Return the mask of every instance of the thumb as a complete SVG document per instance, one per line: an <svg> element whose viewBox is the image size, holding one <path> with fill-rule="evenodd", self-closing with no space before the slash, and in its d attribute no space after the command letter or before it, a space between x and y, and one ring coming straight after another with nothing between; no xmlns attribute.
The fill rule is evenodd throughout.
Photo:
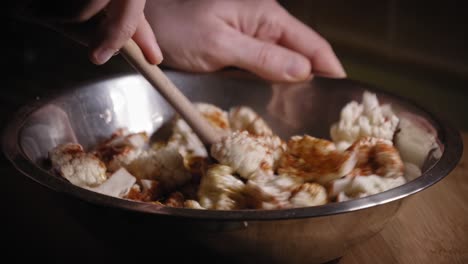
<svg viewBox="0 0 468 264"><path fill-rule="evenodd" d="M232 39L228 43L228 52L227 56L231 58L231 65L253 72L263 78L275 81L301 81L307 79L311 73L311 66L310 62L305 56L272 43L262 41L243 34L239 32L232 34Z"/></svg>

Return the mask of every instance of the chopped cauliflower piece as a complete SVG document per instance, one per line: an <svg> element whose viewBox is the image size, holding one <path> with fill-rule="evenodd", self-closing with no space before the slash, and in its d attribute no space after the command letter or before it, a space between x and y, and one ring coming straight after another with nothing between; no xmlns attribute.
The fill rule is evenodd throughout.
<svg viewBox="0 0 468 264"><path fill-rule="evenodd" d="M329 198L333 199L340 195L338 194L343 194L346 189L357 175L348 175L343 177L332 181L327 185L327 189Z"/></svg>
<svg viewBox="0 0 468 264"><path fill-rule="evenodd" d="M87 189L103 194L115 197L121 198L126 196L134 185L137 179L132 175L124 168L121 168L115 172L104 182L100 185L96 187L88 187Z"/></svg>
<svg viewBox="0 0 468 264"><path fill-rule="evenodd" d="M302 179L292 176L284 175L274 176L263 181L248 180L245 188L245 192L249 206L249 207L257 209L278 209L291 207L289 200L293 191L303 183Z"/></svg>
<svg viewBox="0 0 468 264"><path fill-rule="evenodd" d="M66 144L58 145L49 152L49 157L52 163L53 168L62 176L75 185L82 187L94 187L99 185L107 179L106 172L106 168L105 164L92 154L85 153L81 145L74 143L68 143Z"/></svg>
<svg viewBox="0 0 468 264"><path fill-rule="evenodd" d="M211 148L211 154L219 163L232 167L242 178L249 179L252 174L258 170L271 171L274 166L274 156L270 148L261 142L255 137L250 135L245 131L241 132L234 132L225 138L220 142L213 144Z"/></svg>
<svg viewBox="0 0 468 264"><path fill-rule="evenodd" d="M183 120L179 118L175 122L172 135L170 139L168 144L173 146L177 148L179 152L184 158L193 156L196 157L207 157L208 155L205 147L201 141L192 130L188 124Z"/></svg>
<svg viewBox="0 0 468 264"><path fill-rule="evenodd" d="M146 146L148 142L148 136L146 132L134 133L129 134L126 130L121 129L114 133L111 138L102 143L96 148L95 153L99 158L105 162L109 171L113 172L117 170L121 167L125 167L129 164L139 156Z"/></svg>
<svg viewBox="0 0 468 264"><path fill-rule="evenodd" d="M264 136L259 136L255 137L257 141L261 144L267 149L267 153L273 157L273 170L275 170L278 168L280 159L286 150L287 148L286 143L279 138L279 137L275 135L271 135L271 136L266 135Z"/></svg>
<svg viewBox="0 0 468 264"><path fill-rule="evenodd" d="M246 131L253 135L271 136L273 133L271 129L267 124L254 110L249 107L245 106L239 106L237 107L232 107L229 112L229 122L231 127L233 131Z"/></svg>
<svg viewBox="0 0 468 264"><path fill-rule="evenodd" d="M245 185L240 179L232 175L234 170L228 166L216 164L208 170L206 175L202 178L198 194L200 204L203 208L210 209L226 210L241 209L245 208L245 200L243 192Z"/></svg>
<svg viewBox="0 0 468 264"><path fill-rule="evenodd" d="M421 168L430 153L436 158L440 158L441 153L441 149L438 144L437 139L437 132L428 121L408 113L403 113L399 125L400 130L395 137L395 144L399 150L402 158L405 162L409 162L414 164Z"/></svg>
<svg viewBox="0 0 468 264"><path fill-rule="evenodd" d="M162 196L164 192L163 188L159 182L157 181L145 179L140 179L130 190L130 191L123 197L128 199L146 202L153 201L158 199Z"/></svg>
<svg viewBox="0 0 468 264"><path fill-rule="evenodd" d="M418 177L422 175L422 172L420 168L416 165L412 163L406 162L404 164L404 173L403 173L406 179L409 181L413 180Z"/></svg>
<svg viewBox="0 0 468 264"><path fill-rule="evenodd" d="M173 132L169 140L168 144L178 149L179 153L183 156L185 163L189 166L194 163L193 159L209 157L205 147L201 141L186 122L181 117L177 117L174 123ZM227 113L214 105L203 103L196 103L195 107L202 115L212 125L214 129L225 132L230 132L230 127Z"/></svg>
<svg viewBox="0 0 468 264"><path fill-rule="evenodd" d="M230 130L230 126L227 112L214 105L205 103L195 103L195 107L209 122L215 129L218 129L224 131L228 131Z"/></svg>
<svg viewBox="0 0 468 264"><path fill-rule="evenodd" d="M198 201L193 200L186 200L184 203L184 208L197 209L207 209L203 207L197 202Z"/></svg>
<svg viewBox="0 0 468 264"><path fill-rule="evenodd" d="M167 199L165 200L164 205L172 207L183 208L184 206L185 199L182 193L181 193L177 191L172 193L171 193Z"/></svg>
<svg viewBox="0 0 468 264"><path fill-rule="evenodd" d="M341 114L340 121L332 125L330 133L333 140L336 143L340 150L344 150L357 140L363 137L374 137L388 140L392 140L398 124L399 119L393 112L390 105L380 105L375 94L368 92L364 92L362 100L362 104L360 104L355 101L350 102L342 109Z"/></svg>
<svg viewBox="0 0 468 264"><path fill-rule="evenodd" d="M337 202L358 198L364 197L375 194L380 193L399 186L406 182L405 178L402 176L395 178L387 178L376 175L371 175L367 176L361 176L351 177L332 182L332 186L329 193L330 197L337 197Z"/></svg>
<svg viewBox="0 0 468 264"><path fill-rule="evenodd" d="M296 136L292 137L287 146L287 150L281 158L278 172L281 174L293 175L301 178L306 181L315 181L321 184L325 184L330 181L341 177L351 172L354 168L357 162L357 156L355 151L349 151L341 152L337 150L333 142L323 139L319 139L306 135L304 136Z"/></svg>
<svg viewBox="0 0 468 264"><path fill-rule="evenodd" d="M300 207L315 206L322 205L327 203L327 192L325 188L321 185L316 183L305 183L301 185L294 191L290 199L289 198L292 207Z"/></svg>
<svg viewBox="0 0 468 264"><path fill-rule="evenodd" d="M157 149L150 149L143 152L140 156L127 166L128 171L133 175L140 179L148 179L158 181L166 191L170 191L177 187L181 186L191 180L191 174L185 169L183 158L175 148L167 146Z"/></svg>
<svg viewBox="0 0 468 264"><path fill-rule="evenodd" d="M358 170L358 173L354 172L355 175L368 175L375 174L386 177L398 177L403 175L404 165L401 159L398 151L393 145L391 141L377 138L368 137L364 137L355 142L349 149L358 152L358 162L355 169Z"/></svg>

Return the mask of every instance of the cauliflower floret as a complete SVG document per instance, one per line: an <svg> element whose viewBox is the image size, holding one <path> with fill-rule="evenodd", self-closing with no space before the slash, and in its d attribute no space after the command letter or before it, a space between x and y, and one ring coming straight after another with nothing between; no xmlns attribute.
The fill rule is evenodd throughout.
<svg viewBox="0 0 468 264"><path fill-rule="evenodd" d="M223 131L228 131L230 130L230 126L228 118L228 113L218 107L211 104L203 103L195 103L195 107L210 123L214 128Z"/></svg>
<svg viewBox="0 0 468 264"><path fill-rule="evenodd" d="M412 163L406 162L404 164L404 175L407 180L410 181L422 175L422 172L420 168L416 165Z"/></svg>
<svg viewBox="0 0 468 264"><path fill-rule="evenodd" d="M293 191L303 183L302 179L293 176L283 175L274 175L269 178L264 178L260 181L250 180L249 179L245 187L245 192L249 206L249 207L257 209L278 209L292 207L289 200Z"/></svg>
<svg viewBox="0 0 468 264"><path fill-rule="evenodd" d="M386 177L398 177L403 175L404 165L401 159L398 151L393 145L391 141L377 138L368 137L364 137L355 142L349 149L349 150L358 152L358 161L355 170L352 174L357 175L368 175L375 174Z"/></svg>
<svg viewBox="0 0 468 264"><path fill-rule="evenodd" d="M141 179L137 181L137 184L134 184L127 194L124 197L124 198L132 200L147 202L154 201L158 199L163 195L164 191L163 186L157 181L145 179Z"/></svg>
<svg viewBox="0 0 468 264"><path fill-rule="evenodd" d="M249 107L243 106L237 106L239 107L234 107L230 109L229 114L229 122L231 127L233 131L246 131L253 135L263 135L270 136L274 134L271 129L266 123L254 110Z"/></svg>
<svg viewBox="0 0 468 264"><path fill-rule="evenodd" d="M384 105L380 106L377 98L375 94L368 92L363 93L362 105L354 101L349 103L342 109L341 114L340 121L332 125L330 133L333 140L339 148L339 150L343 150L347 148L357 140L363 137L374 137L388 140L392 140L399 121L399 119L393 112L390 105Z"/></svg>
<svg viewBox="0 0 468 264"><path fill-rule="evenodd" d="M294 136L288 143L287 150L281 158L278 170L279 174L287 174L299 177L306 181L315 181L321 184L325 184L330 181L344 176L352 171L357 162L357 156L355 151L349 151L341 152L337 150L333 142L304 135L306 136Z"/></svg>
<svg viewBox="0 0 468 264"><path fill-rule="evenodd" d="M190 181L191 177L190 173L185 168L183 158L175 148L168 146L157 149L150 149L143 152L140 156L127 166L128 171L133 175L140 179L148 179L157 181L163 186L166 191L170 191L177 187L182 185Z"/></svg>
<svg viewBox="0 0 468 264"><path fill-rule="evenodd" d="M182 119L177 119L174 124L173 133L170 139L168 144L172 146L177 148L179 152L184 158L197 157L207 157L208 155L206 148L198 137L192 130L186 122Z"/></svg>
<svg viewBox="0 0 468 264"><path fill-rule="evenodd" d="M134 133L128 134L127 130L121 129L116 132L107 140L101 144L96 148L95 152L98 157L105 162L109 171L113 172L117 170L122 167L125 167L138 157L147 145L148 141L148 136L146 132Z"/></svg>
<svg viewBox="0 0 468 264"><path fill-rule="evenodd" d="M395 178L387 178L376 175L371 175L367 176L346 177L342 179L332 182L329 194L330 197L337 197L337 201L339 202L357 198L365 197L371 195L377 194L402 185L406 182L405 178L402 176Z"/></svg>
<svg viewBox="0 0 468 264"><path fill-rule="evenodd" d="M301 185L294 191L290 199L289 199L292 207L300 207L315 206L322 205L327 203L327 192L325 188L321 185L316 183L305 183Z"/></svg>
<svg viewBox="0 0 468 264"><path fill-rule="evenodd" d="M400 119L399 128L400 131L395 135L395 143L401 154L402 160L415 164L421 169L430 152L435 158L440 158L441 150L437 141L437 132L427 120L409 113L404 113Z"/></svg>
<svg viewBox="0 0 468 264"><path fill-rule="evenodd" d="M267 149L267 153L272 155L273 159L273 170L276 170L279 165L279 162L282 156L286 150L287 148L286 143L279 138L278 136L274 135L267 135L263 136L259 136L255 137L257 141L261 144Z"/></svg>
<svg viewBox="0 0 468 264"><path fill-rule="evenodd" d="M82 187L95 187L102 183L107 179L106 172L106 168L105 164L92 154L85 153L81 145L74 143L65 143L67 144L58 145L49 152L49 157L53 167L58 173L73 184Z"/></svg>
<svg viewBox="0 0 468 264"><path fill-rule="evenodd" d="M229 210L245 208L245 199L243 193L245 185L240 179L232 175L234 170L228 166L216 164L208 170L206 175L202 178L198 194L199 200L202 207L208 209Z"/></svg>
<svg viewBox="0 0 468 264"><path fill-rule="evenodd" d="M100 185L96 187L88 187L87 189L103 194L115 197L121 198L126 196L134 185L137 179L132 175L124 168L121 168L115 172L104 182Z"/></svg>
<svg viewBox="0 0 468 264"><path fill-rule="evenodd" d="M185 199L182 193L181 193L177 191L172 193L168 197L163 204L167 206L173 207L182 208L184 207Z"/></svg>
<svg viewBox="0 0 468 264"><path fill-rule="evenodd" d="M250 135L245 131L241 132L235 132L226 137L220 142L213 144L211 148L211 154L219 163L232 167L242 178L249 179L252 174L258 170L271 171L274 166L274 157L271 149L261 142L255 137Z"/></svg>
<svg viewBox="0 0 468 264"><path fill-rule="evenodd" d="M174 123L173 132L169 140L168 144L176 148L184 158L187 167L194 163L193 159L206 158L208 154L205 147L201 141L186 122L178 116ZM226 133L230 131L230 127L227 113L214 105L203 103L196 103L195 107L202 115L213 127L215 129Z"/></svg>
<svg viewBox="0 0 468 264"><path fill-rule="evenodd" d="M207 209L203 207L197 202L198 201L193 200L186 200L184 203L184 208L197 209Z"/></svg>

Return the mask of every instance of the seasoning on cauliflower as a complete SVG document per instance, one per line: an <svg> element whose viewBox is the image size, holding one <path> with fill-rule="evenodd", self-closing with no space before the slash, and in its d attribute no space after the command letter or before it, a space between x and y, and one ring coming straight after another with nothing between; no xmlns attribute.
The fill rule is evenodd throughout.
<svg viewBox="0 0 468 264"><path fill-rule="evenodd" d="M250 135L245 131L241 132L234 132L225 138L220 142L213 144L211 148L211 155L221 164L229 166L242 177L248 180L252 174L258 170L271 171L274 166L274 156L271 149L261 142L255 137Z"/></svg>
<svg viewBox="0 0 468 264"><path fill-rule="evenodd" d="M347 148L357 140L363 137L374 137L388 140L392 140L398 124L399 119L393 112L390 105L380 105L375 94L368 92L364 92L362 100L362 104L360 104L355 101L350 102L342 109L341 114L340 121L332 125L330 133L333 140L336 143L339 150L343 150Z"/></svg>
<svg viewBox="0 0 468 264"><path fill-rule="evenodd" d="M209 122L214 128L220 130L224 131L228 131L230 130L230 126L227 112L214 105L205 103L195 103L195 107Z"/></svg>
<svg viewBox="0 0 468 264"><path fill-rule="evenodd" d="M397 149L393 145L391 141L377 138L368 137L364 137L355 142L349 149L358 153L358 162L355 168L357 171L351 172L356 175L369 175L374 174L386 177L398 177L403 175L404 165Z"/></svg>
<svg viewBox="0 0 468 264"><path fill-rule="evenodd" d="M281 140L278 136L274 135L266 135L262 136L256 136L255 139L267 149L267 154L272 155L273 159L273 170L277 169L279 165L279 162L287 147L285 142Z"/></svg>
<svg viewBox="0 0 468 264"><path fill-rule="evenodd" d="M281 174L293 175L301 178L305 181L315 181L321 184L325 184L330 181L341 177L351 172L354 168L357 162L357 156L355 151L349 151L341 152L337 150L333 142L323 139L319 139L307 135L303 136L293 136L287 145L287 149L280 161L278 172Z"/></svg>
<svg viewBox="0 0 468 264"><path fill-rule="evenodd" d="M94 187L99 185L107 179L105 164L92 154L85 153L81 145L74 143L68 143L66 144L58 145L49 152L49 157L52 163L53 168L62 176L75 185L82 187Z"/></svg>
<svg viewBox="0 0 468 264"><path fill-rule="evenodd" d="M172 146L178 149L178 150L183 157L187 168L192 169L191 164L197 164L198 159L209 157L205 147L201 141L186 122L178 116L174 122L173 133L169 140L168 145ZM227 113L214 105L203 103L196 103L195 107L202 115L212 125L214 129L225 132L230 132L230 127Z"/></svg>
<svg viewBox="0 0 468 264"><path fill-rule="evenodd" d="M87 187L87 189L103 194L115 197L122 198L126 196L134 185L137 179L132 175L124 168L121 168L115 172L104 182L100 185L96 187Z"/></svg>
<svg viewBox="0 0 468 264"><path fill-rule="evenodd" d="M185 199L182 193L181 193L177 191L172 193L168 197L163 204L167 206L181 208L185 207L184 206Z"/></svg>
<svg viewBox="0 0 468 264"><path fill-rule="evenodd" d="M327 192L325 188L321 185L316 183L304 183L294 190L290 199L290 203L292 207L300 207L315 206L322 205L327 203Z"/></svg>
<svg viewBox="0 0 468 264"><path fill-rule="evenodd" d="M395 178L387 178L376 175L371 175L367 176L346 177L338 180L331 183L331 187L329 193L330 197L336 197L337 202L339 202L357 198L360 198L375 194L380 193L399 186L406 182L405 178L402 176Z"/></svg>
<svg viewBox="0 0 468 264"><path fill-rule="evenodd" d="M253 135L271 136L273 133L271 129L267 124L254 110L249 107L243 106L239 106L237 107L232 107L229 112L229 122L231 127L233 131L246 131Z"/></svg>
<svg viewBox="0 0 468 264"><path fill-rule="evenodd" d="M162 185L157 181L145 179L138 179L137 182L124 197L128 199L140 201L147 202L153 201L158 199L164 194L164 190Z"/></svg>
<svg viewBox="0 0 468 264"><path fill-rule="evenodd" d="M139 156L146 146L148 142L148 136L146 132L134 133L130 133L123 129L119 129L107 140L102 143L96 148L95 153L99 158L105 162L109 171L113 172L117 170L121 167L125 167L128 165Z"/></svg>
<svg viewBox="0 0 468 264"><path fill-rule="evenodd" d="M181 186L190 181L191 177L190 173L185 168L183 158L175 148L168 146L157 149L150 149L142 152L140 156L127 166L128 171L133 175L140 179L148 179L157 181L167 191L171 191L175 188Z"/></svg>
<svg viewBox="0 0 468 264"><path fill-rule="evenodd" d="M279 209L292 207L289 200L293 191L303 183L302 179L293 176L283 175L273 175L273 176L263 181L248 180L245 186L245 192L249 208L260 209Z"/></svg>
<svg viewBox="0 0 468 264"><path fill-rule="evenodd" d="M232 175L234 171L231 167L217 164L209 168L206 175L202 178L199 189L198 194L200 204L203 208L210 209L224 210L243 209L245 206L245 200L243 192L246 185L238 178Z"/></svg>

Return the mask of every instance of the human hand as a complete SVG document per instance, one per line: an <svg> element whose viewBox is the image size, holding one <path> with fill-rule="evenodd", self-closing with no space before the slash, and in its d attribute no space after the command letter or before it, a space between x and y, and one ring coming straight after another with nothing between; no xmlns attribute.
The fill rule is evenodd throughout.
<svg viewBox="0 0 468 264"><path fill-rule="evenodd" d="M194 72L212 72L228 66L234 66L248 70L264 78L275 81L300 81L309 78L311 74L340 78L346 76L345 72L333 51L329 43L313 30L292 16L275 1L271 0L199 0L195 1L177 0L161 0L157 1L148 1L145 11L149 22L157 36L165 57L164 65Z"/></svg>
<svg viewBox="0 0 468 264"><path fill-rule="evenodd" d="M145 0L71 0L67 1L53 0L29 0L24 2L19 15L27 18L28 20L38 22L57 30L67 35L74 35L79 29L80 33L85 29L84 36L80 35L80 41L86 41L90 49L89 57L92 62L99 65L108 61L131 38L136 42L143 52L148 61L153 64L161 63L163 57L160 49L156 41L155 36L144 15Z"/></svg>

